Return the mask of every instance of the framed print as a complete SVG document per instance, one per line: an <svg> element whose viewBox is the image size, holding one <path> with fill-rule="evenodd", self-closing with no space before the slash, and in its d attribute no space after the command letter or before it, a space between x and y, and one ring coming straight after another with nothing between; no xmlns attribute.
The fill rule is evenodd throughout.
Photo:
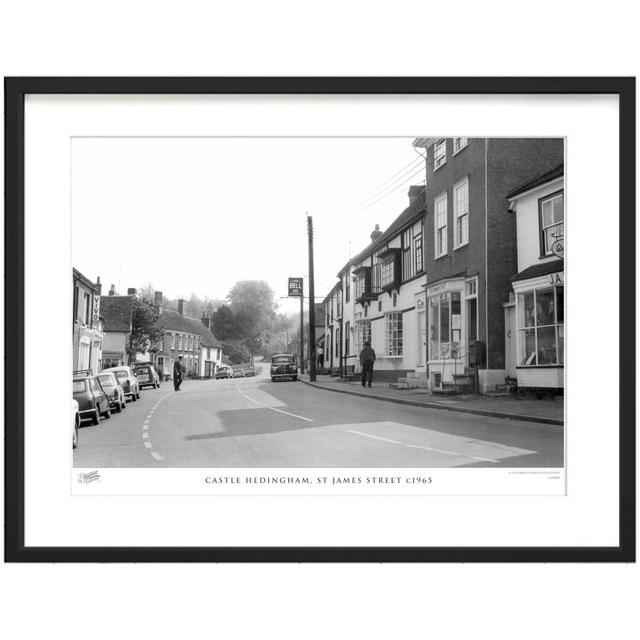
<svg viewBox="0 0 640 640"><path fill-rule="evenodd" d="M635 80L631 78L9 78L5 80L6 362L6 557L8 561L218 562L630 562L635 560Z"/></svg>

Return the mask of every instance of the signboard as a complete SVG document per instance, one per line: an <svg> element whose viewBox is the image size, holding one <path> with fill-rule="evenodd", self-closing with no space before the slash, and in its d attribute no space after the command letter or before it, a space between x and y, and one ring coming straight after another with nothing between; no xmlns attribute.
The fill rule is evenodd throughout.
<svg viewBox="0 0 640 640"><path fill-rule="evenodd" d="M97 324L99 320L100 314L100 295L94 295L93 300L93 312L92 314L93 324L92 326Z"/></svg>
<svg viewBox="0 0 640 640"><path fill-rule="evenodd" d="M303 278L299 277L289 277L288 280L288 297L303 297Z"/></svg>
<svg viewBox="0 0 640 640"><path fill-rule="evenodd" d="M554 255L560 258L564 259L564 237L554 241L551 247L551 250Z"/></svg>

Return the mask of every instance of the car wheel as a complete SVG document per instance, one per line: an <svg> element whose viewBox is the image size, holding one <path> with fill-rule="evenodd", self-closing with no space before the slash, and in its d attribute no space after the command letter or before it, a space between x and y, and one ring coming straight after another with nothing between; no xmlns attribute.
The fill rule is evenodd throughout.
<svg viewBox="0 0 640 640"><path fill-rule="evenodd" d="M74 429L72 441L73 445L73 449L77 448L78 444L79 435L78 430L78 421L76 421L74 427Z"/></svg>
<svg viewBox="0 0 640 640"><path fill-rule="evenodd" d="M276 378L273 376L271 376L271 381L274 382L276 381Z"/></svg>
<svg viewBox="0 0 640 640"><path fill-rule="evenodd" d="M297 376L293 376L292 379L293 381L297 381Z"/></svg>
<svg viewBox="0 0 640 640"><path fill-rule="evenodd" d="M107 408L103 415L105 419L110 419L111 415L111 410L109 406L107 404Z"/></svg>
<svg viewBox="0 0 640 640"><path fill-rule="evenodd" d="M138 388L137 395L137 399L140 399L140 391Z"/></svg>
<svg viewBox="0 0 640 640"><path fill-rule="evenodd" d="M136 394L134 393L132 393L131 395L131 399L134 403L137 399Z"/></svg>
<svg viewBox="0 0 640 640"><path fill-rule="evenodd" d="M118 414L119 413L123 410L122 409L121 403L119 397L118 399L115 406L115 409Z"/></svg>
<svg viewBox="0 0 640 640"><path fill-rule="evenodd" d="M100 417L98 408L96 406L95 412L92 418L92 424L95 425L99 425L100 421Z"/></svg>

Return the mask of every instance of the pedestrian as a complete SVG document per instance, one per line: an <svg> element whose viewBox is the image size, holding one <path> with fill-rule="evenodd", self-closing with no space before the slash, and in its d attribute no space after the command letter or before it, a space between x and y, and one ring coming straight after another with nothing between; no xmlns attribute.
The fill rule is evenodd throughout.
<svg viewBox="0 0 640 640"><path fill-rule="evenodd" d="M182 356L180 355L177 361L174 362L173 374L174 390L176 391L180 390L180 386L182 382L183 376Z"/></svg>
<svg viewBox="0 0 640 640"><path fill-rule="evenodd" d="M317 355L318 365L321 370L323 368L324 360L324 351L322 347L323 346L318 346L317 351Z"/></svg>
<svg viewBox="0 0 640 640"><path fill-rule="evenodd" d="M366 383L370 389L372 385L373 368L376 357L375 351L371 347L370 342L364 342L364 347L360 353L359 357L361 366L361 383L364 388Z"/></svg>

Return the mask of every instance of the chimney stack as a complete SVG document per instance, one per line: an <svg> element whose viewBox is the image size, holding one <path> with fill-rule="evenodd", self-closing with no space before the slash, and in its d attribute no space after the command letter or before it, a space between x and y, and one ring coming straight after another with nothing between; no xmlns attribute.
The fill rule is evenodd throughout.
<svg viewBox="0 0 640 640"><path fill-rule="evenodd" d="M102 292L102 285L100 281L100 277L98 275L97 280L95 286L96 287L97 295L100 296Z"/></svg>
<svg viewBox="0 0 640 640"><path fill-rule="evenodd" d="M114 284L111 284L111 287L108 293L109 296L114 296L116 295L115 286Z"/></svg>
<svg viewBox="0 0 640 640"><path fill-rule="evenodd" d="M184 299L179 299L178 302L178 311L180 315L184 315Z"/></svg>
<svg viewBox="0 0 640 640"><path fill-rule="evenodd" d="M376 224L375 227L374 231L372 232L370 236L371 240L372 243L376 241L377 239L383 235L383 233L380 229L379 224Z"/></svg>
<svg viewBox="0 0 640 640"><path fill-rule="evenodd" d="M127 291L127 295L130 296L136 296L137 290L136 292L136 288L128 288Z"/></svg>
<svg viewBox="0 0 640 640"><path fill-rule="evenodd" d="M412 203L422 195L424 190L424 185L410 185L408 193L410 204Z"/></svg>
<svg viewBox="0 0 640 640"><path fill-rule="evenodd" d="M203 315L201 319L202 324L208 329L211 330L211 319L208 315L203 312Z"/></svg>
<svg viewBox="0 0 640 640"><path fill-rule="evenodd" d="M162 303L163 295L161 291L156 291L154 295L154 304L156 307L160 307Z"/></svg>

